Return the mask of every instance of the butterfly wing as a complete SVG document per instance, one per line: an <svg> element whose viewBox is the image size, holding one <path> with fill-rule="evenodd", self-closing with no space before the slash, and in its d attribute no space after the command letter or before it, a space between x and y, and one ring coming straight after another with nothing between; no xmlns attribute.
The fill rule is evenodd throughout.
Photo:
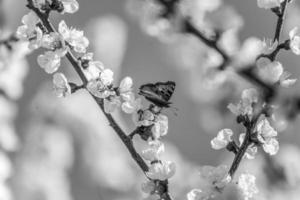
<svg viewBox="0 0 300 200"><path fill-rule="evenodd" d="M155 84L146 84L141 86L140 89L140 94L144 96L146 99L150 101L156 105L160 107L169 107L170 102L168 102L172 95L175 89L175 83L171 81L167 81L169 82L159 82Z"/></svg>
<svg viewBox="0 0 300 200"><path fill-rule="evenodd" d="M168 101L169 101L174 92L176 84L172 81L170 81L163 83L164 82L159 82L155 84L155 86L157 91L155 92L160 96L161 96L163 100Z"/></svg>

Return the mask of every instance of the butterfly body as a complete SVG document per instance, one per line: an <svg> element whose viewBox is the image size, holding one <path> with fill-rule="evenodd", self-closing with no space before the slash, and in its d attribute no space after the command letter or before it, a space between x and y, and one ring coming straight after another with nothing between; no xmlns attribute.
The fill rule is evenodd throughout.
<svg viewBox="0 0 300 200"><path fill-rule="evenodd" d="M154 84L146 84L141 86L139 94L143 96L149 101L156 105L157 106L162 108L165 107L167 108L170 107L171 102L169 102L169 101L171 97L174 92L176 84L172 81L168 81L166 82L158 82Z"/></svg>

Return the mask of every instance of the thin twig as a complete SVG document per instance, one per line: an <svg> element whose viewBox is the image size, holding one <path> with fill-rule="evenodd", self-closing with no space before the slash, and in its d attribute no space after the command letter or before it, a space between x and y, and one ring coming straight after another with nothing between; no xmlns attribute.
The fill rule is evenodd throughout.
<svg viewBox="0 0 300 200"><path fill-rule="evenodd" d="M285 17L286 13L286 9L288 4L288 0L286 0L282 2L281 5L280 9L281 9L279 14L277 14L278 18L276 27L275 34L273 40L274 43L277 39L278 43L280 40L280 36L282 31Z"/></svg>
<svg viewBox="0 0 300 200"><path fill-rule="evenodd" d="M267 54L262 54L257 57L257 61L260 58L264 57L269 59L269 60L273 62L274 61L275 61L278 54L281 50L290 50L290 45L289 47L290 41L290 39L288 39L286 40L277 46L276 49L274 49L271 53Z"/></svg>

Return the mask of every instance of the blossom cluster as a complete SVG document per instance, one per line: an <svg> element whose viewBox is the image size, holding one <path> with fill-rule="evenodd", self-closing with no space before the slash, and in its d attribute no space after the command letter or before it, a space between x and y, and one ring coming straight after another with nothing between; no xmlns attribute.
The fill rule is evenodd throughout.
<svg viewBox="0 0 300 200"><path fill-rule="evenodd" d="M23 25L18 28L17 35L20 39L29 41L29 48L33 50L41 47L47 50L44 54L38 56L37 61L41 68L43 68L47 73L51 74L55 73L53 77L54 92L59 97L64 97L70 95L77 88L75 84L69 83L66 77L63 73L57 72L61 64L61 60L71 50L79 54L80 54L79 62L82 70L87 80L86 88L95 96L99 98L104 99L105 111L109 113L113 112L117 107L121 106L123 111L127 113L131 113L140 108L140 99L136 99L133 92L131 92L132 82L131 78L127 77L122 80L119 87L115 88L113 86L113 72L109 69L105 69L103 64L99 61L93 60L93 53L85 53L89 43L88 39L84 36L84 32L73 28L69 28L64 21L61 21L58 26L58 32L52 32L42 31L43 27L40 19L35 12L31 11L22 18ZM62 1L66 12L73 13L77 10L78 6L76 1ZM34 5L42 10L49 1L35 1ZM71 7L73 10L69 11Z"/></svg>
<svg viewBox="0 0 300 200"><path fill-rule="evenodd" d="M236 115L238 122L243 123L246 129L246 133L239 133L239 146L233 139L234 132L230 129L223 129L219 132L217 136L211 140L211 144L212 148L217 150L221 149L226 148L230 151L232 151L236 154L239 154L241 150L245 146L246 150L243 156L248 159L254 159L257 152L257 147L262 146L263 150L270 155L274 155L278 152L279 148L279 144L276 138L277 132L270 124L268 120L268 113L263 113L257 112L257 109L263 109L259 103L258 99L259 99L258 93L255 89L251 88L243 91L241 101L236 105L230 103L228 107L232 113ZM238 184L241 189L246 199L252 197L253 194L257 193L257 189L252 188L256 188L255 183L255 176L248 174L242 174L239 178ZM248 191L250 186L252 192ZM249 140L248 144L245 140ZM263 116L259 115L263 114Z"/></svg>
<svg viewBox="0 0 300 200"><path fill-rule="evenodd" d="M146 199L154 199L158 200L160 196L164 196L167 191L161 189L163 184L163 187L167 187L168 179L174 175L176 170L175 163L168 161L162 161L161 156L165 149L164 144L160 141L161 137L167 134L168 128L168 117L160 113L154 113L153 109L140 110L135 117L138 126L137 130L148 130L143 132L139 133L141 137L147 141L150 147L142 151L142 157L150 163L149 171L146 174L150 180L143 184L142 190L149 195Z"/></svg>
<svg viewBox="0 0 300 200"><path fill-rule="evenodd" d="M52 5L58 1L34 1L34 9L22 18L23 25L18 28L17 35L20 39L28 41L30 49L44 48L47 52L38 56L37 61L40 66L48 73L53 74L53 82L55 94L59 97L66 97L80 88L86 88L95 98L103 100L104 113L111 114L119 108L124 112L131 115L138 131L142 129L147 130L138 134L148 142L149 148L142 152L142 157L150 163L149 169L146 173L149 181L143 185L143 191L149 194L148 199L152 199L157 195L161 197L168 195L168 179L174 175L175 171L175 163L168 161L161 161L160 156L164 151L164 145L160 140L161 137L167 134L168 128L168 118L161 113L161 108L151 104L147 110L142 108L141 98L136 98L133 89L133 80L129 77L124 77L116 88L114 85L114 74L112 70L105 68L103 63L93 59L93 53L87 52L87 48L89 44L88 39L84 36L84 32L73 28L69 28L63 20L59 23L57 32L54 31L50 32L46 30L42 21L35 9L39 9L39 13L47 13L47 9L58 10ZM82 87L69 82L64 74L58 71L60 67L62 58L66 56L72 56L74 52L79 56L76 61L84 77ZM66 3L75 4L67 8L77 8L77 1L62 1L60 5L65 9L67 7ZM71 12L67 9L58 11L61 13L68 12L72 14L75 9Z"/></svg>

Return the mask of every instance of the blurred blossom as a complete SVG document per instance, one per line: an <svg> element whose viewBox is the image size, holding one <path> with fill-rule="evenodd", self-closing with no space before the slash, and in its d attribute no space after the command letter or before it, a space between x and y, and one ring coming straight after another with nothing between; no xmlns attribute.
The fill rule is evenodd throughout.
<svg viewBox="0 0 300 200"><path fill-rule="evenodd" d="M252 175L247 173L248 174L241 174L238 181L238 186L241 190L243 194L245 200L251 199L252 198L254 194L258 193L258 191L257 187L255 183L256 181L256 177Z"/></svg>
<svg viewBox="0 0 300 200"><path fill-rule="evenodd" d="M218 43L219 43L220 47L225 50L228 55L233 55L237 53L241 53L242 52L236 52L239 50L240 42L238 38L238 31L235 29L229 29L222 33L222 34L220 39ZM245 59L244 57L243 61ZM244 54L240 54L242 55ZM245 55L247 55L246 53Z"/></svg>
<svg viewBox="0 0 300 200"><path fill-rule="evenodd" d="M165 42L171 42L177 39L179 35L178 34L181 30L181 23L180 16L175 12L167 16L163 16L169 14L165 14L165 8L158 2L154 0L141 1L133 0L127 0L127 7L130 14L138 18L143 31L145 31L149 36L157 37L160 41ZM176 10L176 4L174 9Z"/></svg>
<svg viewBox="0 0 300 200"><path fill-rule="evenodd" d="M12 174L12 164L8 157L5 153L1 152L0 153L0 165L1 163L0 172L0 180L1 184L7 180L5 179L8 179Z"/></svg>
<svg viewBox="0 0 300 200"><path fill-rule="evenodd" d="M12 44L12 51L8 50L5 46L0 46L0 88L5 91L5 92L10 98L15 99L19 99L23 92L23 81L26 76L28 71L28 67L27 62L25 59L25 57L29 52L27 47L26 46L27 44L22 42L19 42ZM1 35L0 38L1 40Z"/></svg>
<svg viewBox="0 0 300 200"><path fill-rule="evenodd" d="M241 46L238 51L234 56L233 65L238 67L242 67L247 66L254 63L258 55L261 54L262 48L262 43L260 39L254 37L250 37L245 40Z"/></svg>
<svg viewBox="0 0 300 200"><path fill-rule="evenodd" d="M77 12L78 8L79 10L79 5L77 1L75 0L63 0L61 1L62 3L64 8L64 12L68 13L72 13L70 14Z"/></svg>
<svg viewBox="0 0 300 200"><path fill-rule="evenodd" d="M71 200L70 186L67 172L73 164L73 153L72 140L67 131L61 128L45 124L37 124L37 120L33 120L25 141L22 153L19 156L17 160L17 173L15 176L15 184L18 190L17 198L28 199L33 199L39 196L49 200Z"/></svg>
<svg viewBox="0 0 300 200"><path fill-rule="evenodd" d="M48 73L51 74L57 71L61 64L61 58L56 52L50 51L48 51L44 53L46 54L39 55L37 59L37 62L40 66L42 68Z"/></svg>
<svg viewBox="0 0 300 200"><path fill-rule="evenodd" d="M194 23L198 27L202 27L204 24L204 22L203 22L206 12L210 12L220 7L222 3L222 0L205 0L201 1L195 0L182 0L180 3L179 7L182 14L184 16L191 18Z"/></svg>
<svg viewBox="0 0 300 200"><path fill-rule="evenodd" d="M233 7L225 5L221 7L220 7L212 12L207 13L205 20L206 21L206 25L210 28L217 31L220 31L221 33L231 29L238 30L243 27L244 22L242 16L238 14L236 10Z"/></svg>
<svg viewBox="0 0 300 200"><path fill-rule="evenodd" d="M15 131L15 125L14 123L17 112L15 101L22 95L23 91L23 80L27 73L27 63L25 57L29 51L23 42L17 42L15 41L11 43L11 49L4 45L0 45L0 88L1 92L0 97L0 145L1 149L0 154L0 199L10 200L14 198L11 191L11 184L7 182L13 174L14 169L12 164L10 160L8 152L12 152L17 150L19 146L19 141L17 135ZM0 31L0 40L9 38L11 33L1 30Z"/></svg>
<svg viewBox="0 0 300 200"><path fill-rule="evenodd" d="M14 126L13 123L8 120L6 123L2 121L0 123L0 145L5 151L9 151L8 152L17 150L19 146L19 140Z"/></svg>

